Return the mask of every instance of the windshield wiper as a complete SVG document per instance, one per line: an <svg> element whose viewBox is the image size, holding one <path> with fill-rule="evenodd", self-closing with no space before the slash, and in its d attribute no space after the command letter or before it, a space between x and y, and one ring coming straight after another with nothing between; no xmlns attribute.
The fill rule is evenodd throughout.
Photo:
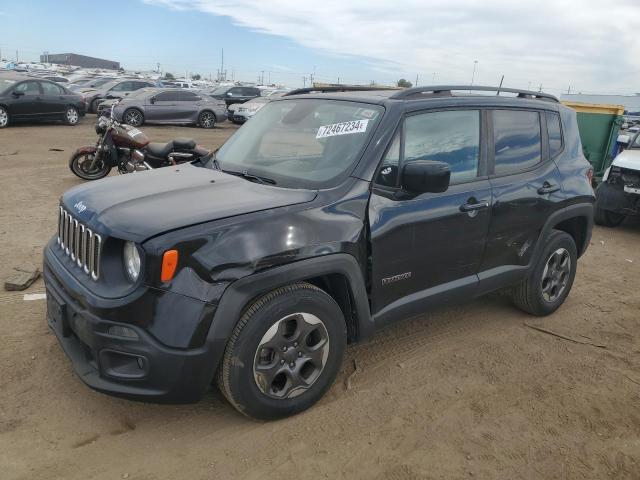
<svg viewBox="0 0 640 480"><path fill-rule="evenodd" d="M262 176L258 176L253 174L251 174L246 171L241 172L237 171L227 170L221 169L222 172L232 175L238 176L247 179L247 180L256 182L261 184L274 185L276 184L276 181L270 178Z"/></svg>

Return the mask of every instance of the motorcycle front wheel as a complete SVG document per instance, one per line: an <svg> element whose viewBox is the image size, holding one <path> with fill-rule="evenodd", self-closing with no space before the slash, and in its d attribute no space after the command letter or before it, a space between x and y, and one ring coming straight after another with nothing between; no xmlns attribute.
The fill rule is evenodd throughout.
<svg viewBox="0 0 640 480"><path fill-rule="evenodd" d="M72 156L69 162L69 166L72 172L77 176L85 180L95 180L103 178L109 174L111 167L108 165L101 159L99 159L94 163L95 152L75 152Z"/></svg>

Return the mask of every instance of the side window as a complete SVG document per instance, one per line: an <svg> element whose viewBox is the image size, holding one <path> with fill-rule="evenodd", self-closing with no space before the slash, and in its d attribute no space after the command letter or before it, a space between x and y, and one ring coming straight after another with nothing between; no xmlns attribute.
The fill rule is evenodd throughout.
<svg viewBox="0 0 640 480"><path fill-rule="evenodd" d="M234 97L238 97L242 96L242 89L238 87L234 88L233 88L228 91L229 96Z"/></svg>
<svg viewBox="0 0 640 480"><path fill-rule="evenodd" d="M132 89L132 84L133 82L126 81L119 84L115 86L110 90L118 92L127 91L131 91Z"/></svg>
<svg viewBox="0 0 640 480"><path fill-rule="evenodd" d="M384 158L376 179L376 183L385 187L394 187L398 186L398 175L400 160L400 144L401 146L400 137L401 137L400 132L398 132Z"/></svg>
<svg viewBox="0 0 640 480"><path fill-rule="evenodd" d="M563 142L561 126L560 121L560 116L556 113L550 112L546 112L546 119L549 143L550 156L553 158L560 153L563 147Z"/></svg>
<svg viewBox="0 0 640 480"><path fill-rule="evenodd" d="M518 172L534 166L542 161L541 148L540 116L538 112L514 110L495 110L493 114L493 122L495 149L495 174L501 175Z"/></svg>
<svg viewBox="0 0 640 480"><path fill-rule="evenodd" d="M449 164L451 171L451 184L461 183L472 180L477 176L479 160L480 144L480 110L451 110L449 111L433 112L411 116L406 119L405 126L404 162L415 160L428 160L445 162Z"/></svg>
<svg viewBox="0 0 640 480"><path fill-rule="evenodd" d="M27 81L18 85L15 89L15 91L22 92L26 95L40 95L40 90L39 83L35 81Z"/></svg>
<svg viewBox="0 0 640 480"><path fill-rule="evenodd" d="M198 101L202 98L198 97L195 93L189 92L184 91L179 93L179 100L182 101L186 101L193 102Z"/></svg>
<svg viewBox="0 0 640 480"><path fill-rule="evenodd" d="M63 95L64 93L63 89L57 85L47 82L40 82L44 95L52 95L56 96Z"/></svg>
<svg viewBox="0 0 640 480"><path fill-rule="evenodd" d="M156 101L176 101L177 99L177 93L175 92L164 92L160 93L154 97Z"/></svg>

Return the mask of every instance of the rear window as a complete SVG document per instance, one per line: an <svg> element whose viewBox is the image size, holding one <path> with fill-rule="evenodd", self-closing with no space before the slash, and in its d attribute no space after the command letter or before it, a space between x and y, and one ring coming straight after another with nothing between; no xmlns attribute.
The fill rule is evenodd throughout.
<svg viewBox="0 0 640 480"><path fill-rule="evenodd" d="M532 167L541 162L542 158L540 118L538 112L514 110L495 110L493 114L493 123L495 150L495 174L500 175L518 172Z"/></svg>
<svg viewBox="0 0 640 480"><path fill-rule="evenodd" d="M560 116L556 113L550 112L546 112L546 119L548 134L550 155L552 158L561 152L563 145L562 133L560 121Z"/></svg>

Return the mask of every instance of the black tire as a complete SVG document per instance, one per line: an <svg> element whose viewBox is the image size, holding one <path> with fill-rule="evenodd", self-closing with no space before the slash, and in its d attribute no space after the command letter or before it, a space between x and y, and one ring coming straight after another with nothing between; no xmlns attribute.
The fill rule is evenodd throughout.
<svg viewBox="0 0 640 480"><path fill-rule="evenodd" d="M103 161L99 161L97 167L90 171L88 167L84 167L84 163L92 161L94 153L79 152L75 152L71 157L69 161L69 168L75 175L85 180L97 180L106 177L112 168Z"/></svg>
<svg viewBox="0 0 640 480"><path fill-rule="evenodd" d="M124 111L123 118L124 123L134 127L140 127L144 122L144 115L139 109L135 108L130 108Z"/></svg>
<svg viewBox="0 0 640 480"><path fill-rule="evenodd" d="M222 362L218 369L217 382L221 391L232 405L243 414L258 419L267 420L281 418L296 414L310 407L319 400L330 387L339 371L346 346L347 332L343 314L333 298L322 290L308 283L297 283L276 289L258 299L249 306L237 324L226 346ZM274 372L273 381L266 385L258 369L263 362L267 362L269 370ZM317 366L306 354L323 356ZM306 378L304 386L293 388L296 379ZM321 321L312 325L304 320L302 315ZM278 341L291 343L291 347L273 347ZM313 342L308 346L311 337Z"/></svg>
<svg viewBox="0 0 640 480"><path fill-rule="evenodd" d="M577 265L577 249L573 238L565 232L553 230L549 236L541 255L529 276L512 291L513 303L522 310L533 315L540 316L549 315L559 308L565 300L571 289L575 277ZM564 251L570 268L568 273L560 273L556 292L557 296L552 295L554 282L550 282L547 278L551 268L546 268L551 260L551 256L560 251ZM563 284L562 279L567 280Z"/></svg>
<svg viewBox="0 0 640 480"><path fill-rule="evenodd" d="M91 101L89 108L89 112L92 113L97 113L99 103L103 100L101 99L95 99Z"/></svg>
<svg viewBox="0 0 640 480"><path fill-rule="evenodd" d="M210 129L215 127L216 119L215 114L210 111L206 110L201 112L198 118L198 124L201 128Z"/></svg>
<svg viewBox="0 0 640 480"><path fill-rule="evenodd" d="M610 227L614 227L619 226L623 222L626 217L624 214L617 213L600 208L596 203L594 218L596 224L603 226Z"/></svg>
<svg viewBox="0 0 640 480"><path fill-rule="evenodd" d="M0 106L0 128L5 128L9 125L10 121L10 117L8 112L5 108Z"/></svg>
<svg viewBox="0 0 640 480"><path fill-rule="evenodd" d="M74 126L78 124L80 120L80 116L79 112L77 108L73 106L68 106L65 110L63 117L63 122L67 125Z"/></svg>

